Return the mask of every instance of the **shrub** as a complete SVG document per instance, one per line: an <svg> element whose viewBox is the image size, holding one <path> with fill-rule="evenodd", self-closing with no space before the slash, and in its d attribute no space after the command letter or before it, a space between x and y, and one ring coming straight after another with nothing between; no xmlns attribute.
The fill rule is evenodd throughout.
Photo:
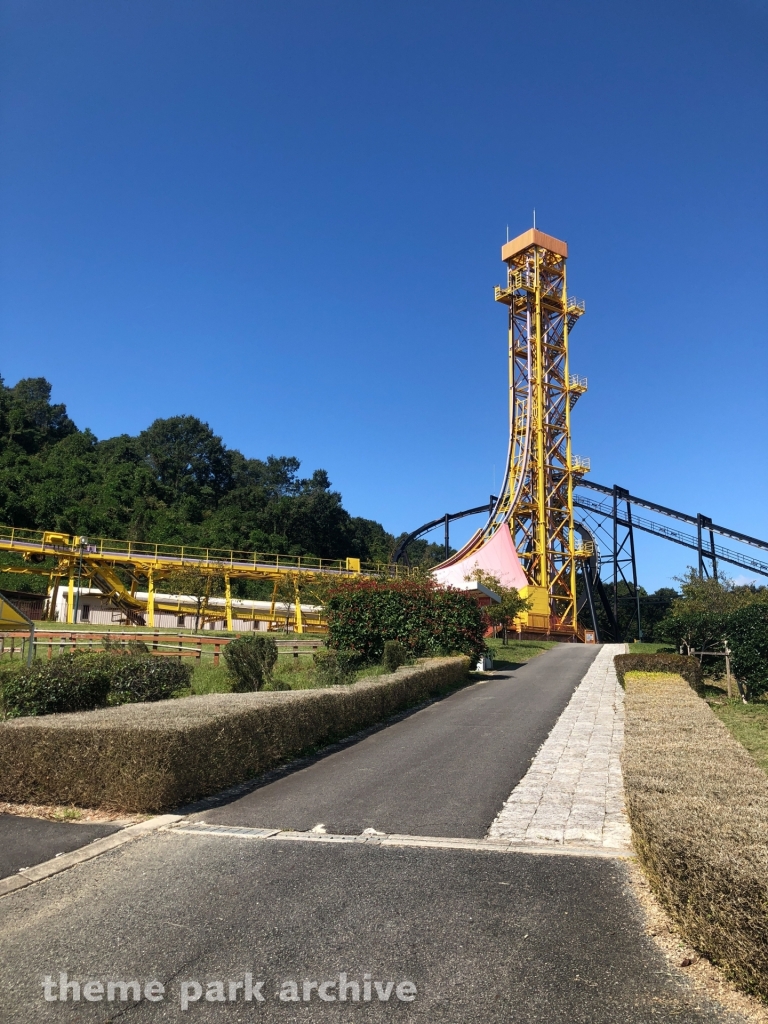
<svg viewBox="0 0 768 1024"><path fill-rule="evenodd" d="M113 660L102 654L74 653L57 657L49 662L38 662L12 673L2 673L2 708L4 717L34 716L88 710L105 705L110 688L110 666Z"/></svg>
<svg viewBox="0 0 768 1024"><path fill-rule="evenodd" d="M352 651L320 650L314 654L313 658L317 683L321 686L344 685L351 682L356 671L361 666L362 660L358 652Z"/></svg>
<svg viewBox="0 0 768 1024"><path fill-rule="evenodd" d="M103 705L157 701L172 697L175 692L190 685L191 668L172 659L153 658L133 648L114 646L108 652L64 654L48 662L37 662L14 673L4 673L2 679L2 706L5 717L33 716L94 709Z"/></svg>
<svg viewBox="0 0 768 1024"><path fill-rule="evenodd" d="M398 640L410 656L431 656L457 652L476 660L485 649L484 636L488 621L475 600L467 593L449 588L441 589L432 581L401 580L397 581L365 579L337 583L326 602L326 613L328 624L328 646L333 649L358 651L364 663L375 664L381 661L386 640Z"/></svg>
<svg viewBox="0 0 768 1024"><path fill-rule="evenodd" d="M251 692L260 690L269 679L277 659L278 654L277 645L272 637L253 632L241 635L226 645L223 652L227 667L234 679L233 692Z"/></svg>
<svg viewBox="0 0 768 1024"><path fill-rule="evenodd" d="M614 662L618 680L621 686L625 686L625 673L634 671L638 672L665 673L682 677L695 691L700 691L702 687L702 671L698 660L694 657L675 654L653 653L616 655Z"/></svg>
<svg viewBox="0 0 768 1024"><path fill-rule="evenodd" d="M120 656L107 655L109 662L108 670L111 683L108 701L111 704L150 702L171 698L175 692L191 686L192 667L173 658L161 658L127 652Z"/></svg>
<svg viewBox="0 0 768 1024"><path fill-rule="evenodd" d="M389 672L393 672L407 661L407 652L401 643L396 640L387 640L384 644L382 662Z"/></svg>
<svg viewBox="0 0 768 1024"><path fill-rule="evenodd" d="M756 696L768 690L768 607L764 604L752 604L737 610L729 616L727 637L732 654L731 658L732 670L737 679L746 686L750 696Z"/></svg>

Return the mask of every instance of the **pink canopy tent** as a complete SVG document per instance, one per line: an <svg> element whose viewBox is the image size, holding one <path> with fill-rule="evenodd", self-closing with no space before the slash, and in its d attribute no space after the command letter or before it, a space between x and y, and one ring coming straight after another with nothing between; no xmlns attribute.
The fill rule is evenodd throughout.
<svg viewBox="0 0 768 1024"><path fill-rule="evenodd" d="M463 589L466 585L465 577L470 575L474 569L478 568L496 577L504 586L513 587L519 590L529 585L515 548L509 528L506 524L502 524L487 542L459 561L434 570L432 574L437 582Z"/></svg>

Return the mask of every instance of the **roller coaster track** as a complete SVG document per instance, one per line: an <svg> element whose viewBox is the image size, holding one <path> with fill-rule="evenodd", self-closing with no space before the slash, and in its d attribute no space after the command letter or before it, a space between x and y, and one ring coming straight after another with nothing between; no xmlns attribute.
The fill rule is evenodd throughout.
<svg viewBox="0 0 768 1024"><path fill-rule="evenodd" d="M631 523L626 519L619 516L618 523L625 528L631 526L644 532L666 539L695 551L700 550L697 537L663 524L632 514ZM768 563L725 547L716 544L710 549L706 549L705 554L709 555L713 549L718 560L768 577ZM574 505L605 517L613 517L612 503L595 501L577 494L574 498ZM744 543L768 550L768 543L713 524L711 528L714 532L739 539ZM649 507L680 520L697 524L697 519L652 503L644 502L631 497L632 504ZM604 489L610 493L610 489Z"/></svg>

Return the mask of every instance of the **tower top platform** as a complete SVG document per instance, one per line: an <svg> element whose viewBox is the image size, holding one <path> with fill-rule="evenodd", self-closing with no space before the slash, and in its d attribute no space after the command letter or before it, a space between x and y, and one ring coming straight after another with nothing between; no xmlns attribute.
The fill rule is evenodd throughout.
<svg viewBox="0 0 768 1024"><path fill-rule="evenodd" d="M537 245L565 258L568 256L568 247L566 242L544 233L534 228L532 228L506 243L501 250L502 261L507 261L518 253L533 245Z"/></svg>

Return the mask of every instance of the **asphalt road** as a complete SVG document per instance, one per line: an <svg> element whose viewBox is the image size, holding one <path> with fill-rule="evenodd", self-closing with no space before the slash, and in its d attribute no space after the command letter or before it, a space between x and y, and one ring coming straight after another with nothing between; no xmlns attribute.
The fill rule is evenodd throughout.
<svg viewBox="0 0 768 1024"><path fill-rule="evenodd" d="M101 824L83 824L53 821L8 814L0 814L0 879L17 873L21 868L33 866L54 858L60 853L66 853L87 845L95 840L118 831L121 826L107 823Z"/></svg>
<svg viewBox="0 0 768 1024"><path fill-rule="evenodd" d="M652 1021L701 1024L731 1019L717 1008L697 998L680 972L671 972L643 931L621 862L553 856L287 843L169 833L139 841L0 900L0 1020L11 1023L127 1020L139 1024L176 1020L300 1022L396 1020L454 1024L647 1024ZM60 970L80 983L118 981L161 982L165 990L161 1002L122 1003L45 1002L42 985L45 974L57 981ZM264 983L264 1003L244 1003L242 988L234 1002L205 1002L209 982L230 982L244 981L245 971ZM303 1002L303 980L336 983L342 971L360 986L360 1001L322 1002L315 988ZM362 1002L366 972L373 982L416 985L414 1001L380 1000L373 985L371 1002ZM179 1005L183 982L197 981L204 996L184 1012ZM284 1002L275 996L287 980L298 983L299 1002Z"/></svg>
<svg viewBox="0 0 768 1024"><path fill-rule="evenodd" d="M466 688L297 771L259 787L237 800L198 815L204 822L307 831L322 823L329 832L358 834L368 827L391 833L470 838L482 838L515 785L519 782L599 650L597 646L559 645L513 671L497 673L493 679Z"/></svg>

